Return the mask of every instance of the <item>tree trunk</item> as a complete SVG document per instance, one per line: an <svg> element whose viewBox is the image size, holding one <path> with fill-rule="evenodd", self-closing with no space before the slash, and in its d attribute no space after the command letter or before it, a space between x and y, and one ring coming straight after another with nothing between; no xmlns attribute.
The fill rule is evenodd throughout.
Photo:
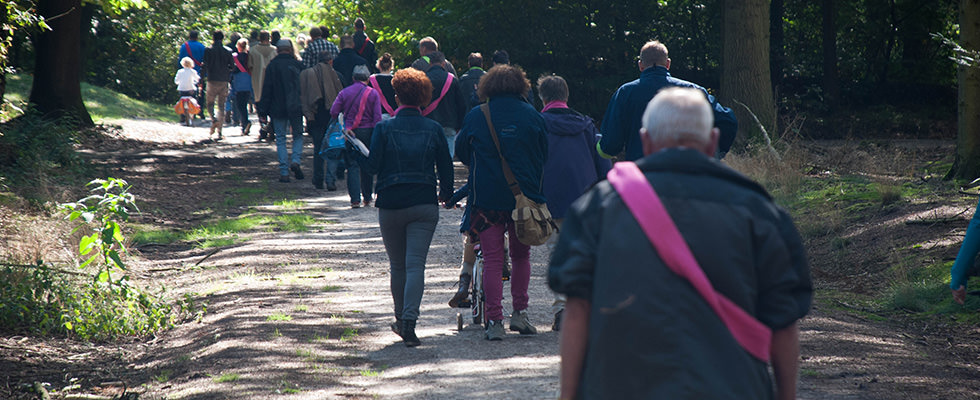
<svg viewBox="0 0 980 400"><path fill-rule="evenodd" d="M785 7L784 0L772 0L770 14L770 57L771 81L774 88L778 88L781 84L785 66L785 46L783 20L785 12Z"/></svg>
<svg viewBox="0 0 980 400"><path fill-rule="evenodd" d="M38 32L33 38L36 52L34 78L29 101L45 118L53 118L70 117L70 122L79 127L93 126L93 122L82 101L80 85L80 52L81 0L41 0L38 5L38 11L45 19L51 30Z"/></svg>
<svg viewBox="0 0 980 400"><path fill-rule="evenodd" d="M823 78L822 83L825 99L825 103L830 111L837 108L840 97L840 89L837 54L836 9L834 0L823 0L822 5Z"/></svg>
<svg viewBox="0 0 980 400"><path fill-rule="evenodd" d="M724 5L723 32L724 42L720 96L723 104L734 109L739 122L739 131L736 143L737 147L743 147L748 143L760 143L762 132L752 115L753 113L771 136L774 132L776 115L770 78L769 49L769 0L725 0Z"/></svg>
<svg viewBox="0 0 980 400"><path fill-rule="evenodd" d="M958 66L958 127L956 159L948 177L960 179L973 179L980 176L980 65L976 64L969 66ZM969 50L980 50L980 0L960 0L960 45Z"/></svg>

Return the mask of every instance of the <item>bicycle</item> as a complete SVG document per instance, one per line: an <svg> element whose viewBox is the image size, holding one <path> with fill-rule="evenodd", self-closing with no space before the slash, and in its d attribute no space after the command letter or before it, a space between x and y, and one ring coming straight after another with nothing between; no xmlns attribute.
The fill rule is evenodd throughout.
<svg viewBox="0 0 980 400"><path fill-rule="evenodd" d="M486 302L486 298L483 287L484 260L480 244L476 243L474 246L474 251L476 258L473 268L472 275L472 283L470 293L470 298L461 302L457 308L470 308L472 320L475 325L486 326L487 321L485 312ZM463 326L463 317L462 312L457 312L457 330L462 332ZM505 261L503 279L503 281L509 281L510 277L510 269Z"/></svg>

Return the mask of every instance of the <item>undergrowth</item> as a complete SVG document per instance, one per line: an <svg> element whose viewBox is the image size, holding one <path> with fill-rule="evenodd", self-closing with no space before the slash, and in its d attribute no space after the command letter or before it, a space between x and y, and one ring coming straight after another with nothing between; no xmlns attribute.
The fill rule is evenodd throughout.
<svg viewBox="0 0 980 400"><path fill-rule="evenodd" d="M87 258L77 264L77 272L63 269L41 259L39 253L31 264L4 263L0 271L0 278L4 283L0 288L0 328L11 331L33 333L42 335L59 334L87 340L106 340L124 336L145 336L170 327L186 316L205 311L197 306L190 294L174 301L166 301L164 289L157 293L149 292L130 281L128 267L125 262L126 249L124 245L123 227L135 205L135 198L128 192L129 186L125 181L111 178L89 182L93 194L75 202L61 205L68 219L77 223L76 229L81 236L76 247L80 255Z"/></svg>

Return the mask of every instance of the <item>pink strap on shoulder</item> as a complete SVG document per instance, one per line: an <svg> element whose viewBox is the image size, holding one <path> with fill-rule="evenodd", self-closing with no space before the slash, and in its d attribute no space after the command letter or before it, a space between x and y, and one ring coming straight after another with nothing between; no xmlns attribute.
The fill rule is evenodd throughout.
<svg viewBox="0 0 980 400"><path fill-rule="evenodd" d="M371 83L372 88L374 88L382 99L381 105L389 115L394 116L395 112L388 103L386 98L384 98L384 94L380 87L375 75L371 75L369 78L369 82Z"/></svg>
<svg viewBox="0 0 980 400"><path fill-rule="evenodd" d="M451 86L453 79L453 75L447 73L447 78L441 90L440 96L426 107L422 111L422 116L426 116L435 110L440 102L448 92Z"/></svg>
<svg viewBox="0 0 980 400"><path fill-rule="evenodd" d="M233 59L238 69L242 72L251 75L249 71L241 64L238 58L239 53L235 52L237 53L233 53Z"/></svg>
<svg viewBox="0 0 980 400"><path fill-rule="evenodd" d="M359 127L364 115L366 108L366 103L369 97L373 90L367 89L362 89L363 94L361 96L359 104L359 109L354 121L352 125L349 129L353 130Z"/></svg>
<svg viewBox="0 0 980 400"><path fill-rule="evenodd" d="M726 325L734 337L746 351L758 359L768 363L770 356L771 330L722 294L717 292L712 286L654 190L640 169L633 162L621 162L614 165L607 177L632 213L665 264L675 273L687 279Z"/></svg>

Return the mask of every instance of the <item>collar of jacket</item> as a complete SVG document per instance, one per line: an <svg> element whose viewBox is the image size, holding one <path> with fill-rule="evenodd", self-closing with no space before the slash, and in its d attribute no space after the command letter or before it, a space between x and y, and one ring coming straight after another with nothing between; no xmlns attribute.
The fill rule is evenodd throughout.
<svg viewBox="0 0 980 400"><path fill-rule="evenodd" d="M644 69L640 75L641 79L645 77L658 76L662 76L669 77L671 76L668 69L662 66L655 66L653 67Z"/></svg>

